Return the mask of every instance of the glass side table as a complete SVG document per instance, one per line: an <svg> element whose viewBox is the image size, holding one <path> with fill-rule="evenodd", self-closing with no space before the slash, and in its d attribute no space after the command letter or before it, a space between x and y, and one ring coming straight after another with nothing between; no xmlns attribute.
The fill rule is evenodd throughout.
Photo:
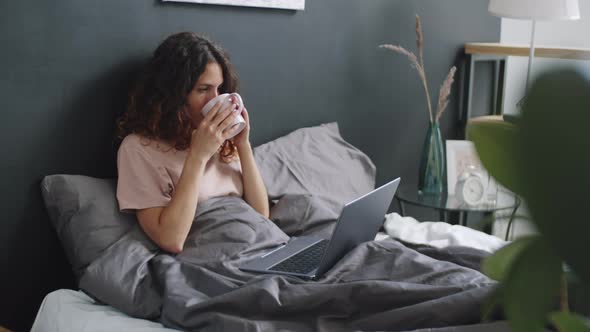
<svg viewBox="0 0 590 332"><path fill-rule="evenodd" d="M449 222L449 212L455 212L459 214L459 224L465 226L468 212L472 212L491 213L503 210L510 210L509 220L504 240L508 240L511 227L517 210L521 202L517 195L512 194L507 195L506 199L496 199L492 201L483 202L477 205L469 205L452 195L447 194L446 192L439 194L420 193L416 187L405 187L401 186L396 192L395 197L399 203L402 216L405 216L405 204L407 204L435 209L439 212L440 219L445 222Z"/></svg>

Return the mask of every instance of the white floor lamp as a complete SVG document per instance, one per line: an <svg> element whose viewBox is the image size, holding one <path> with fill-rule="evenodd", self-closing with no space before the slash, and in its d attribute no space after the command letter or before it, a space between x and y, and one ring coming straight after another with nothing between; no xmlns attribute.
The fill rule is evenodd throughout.
<svg viewBox="0 0 590 332"><path fill-rule="evenodd" d="M535 29L537 20L575 20L580 18L578 0L490 0L488 9L490 13L496 16L515 19L525 19L532 20L532 27L530 47L526 82L525 89L525 97L530 87L531 72L533 63L535 47ZM524 98L519 103L520 106Z"/></svg>

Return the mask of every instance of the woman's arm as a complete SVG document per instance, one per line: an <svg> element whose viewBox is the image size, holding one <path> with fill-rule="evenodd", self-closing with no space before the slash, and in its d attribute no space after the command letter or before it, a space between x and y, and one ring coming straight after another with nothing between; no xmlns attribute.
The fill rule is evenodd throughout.
<svg viewBox="0 0 590 332"><path fill-rule="evenodd" d="M267 218L269 217L269 208L267 192L255 161L250 143L246 143L242 144L237 147L241 165L244 191L244 199L249 204L258 212Z"/></svg>
<svg viewBox="0 0 590 332"><path fill-rule="evenodd" d="M172 253L177 253L181 252L194 218L198 201L199 184L205 169L206 161L199 157L189 153L185 163L174 193L170 201L166 207L160 207L137 210L137 217L142 228L153 241L157 243L160 248Z"/></svg>
<svg viewBox="0 0 590 332"><path fill-rule="evenodd" d="M245 107L241 114L246 123L246 127L239 134L234 137L233 141L237 148L241 163L244 192L244 199L249 204L258 212L267 218L269 217L269 208L267 192L254 158L252 148L249 139L250 127L249 114Z"/></svg>
<svg viewBox="0 0 590 332"><path fill-rule="evenodd" d="M149 237L161 248L169 252L176 253L181 252L195 216L201 179L207 162L217 151L220 146L228 137L224 130L230 127L235 117L236 113L232 111L235 105L231 105L224 110L220 110L220 104L217 104L205 117L200 123L197 129L193 130L188 155L185 161L182 172L173 195L167 206L138 210L136 214L140 224Z"/></svg>

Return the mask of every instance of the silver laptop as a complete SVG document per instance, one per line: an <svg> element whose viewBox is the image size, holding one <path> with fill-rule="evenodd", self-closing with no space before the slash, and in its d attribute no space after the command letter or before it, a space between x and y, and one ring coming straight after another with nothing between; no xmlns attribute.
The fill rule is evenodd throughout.
<svg viewBox="0 0 590 332"><path fill-rule="evenodd" d="M343 208L331 237L329 240L313 236L306 236L295 238L289 242L255 259L243 264L239 268L244 271L292 275L310 279L316 279L320 277L347 253L359 244L374 239L384 221L384 217L398 187L401 178L398 178L347 204Z"/></svg>

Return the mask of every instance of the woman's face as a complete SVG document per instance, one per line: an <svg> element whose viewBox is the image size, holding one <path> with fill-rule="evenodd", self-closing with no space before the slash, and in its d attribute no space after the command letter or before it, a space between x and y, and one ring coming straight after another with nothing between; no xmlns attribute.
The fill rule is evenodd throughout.
<svg viewBox="0 0 590 332"><path fill-rule="evenodd" d="M189 114L192 120L193 127L196 128L203 118L201 110L207 102L219 95L219 89L223 83L223 74L221 66L215 62L210 62L195 84L195 85L187 97L187 101L186 110Z"/></svg>

